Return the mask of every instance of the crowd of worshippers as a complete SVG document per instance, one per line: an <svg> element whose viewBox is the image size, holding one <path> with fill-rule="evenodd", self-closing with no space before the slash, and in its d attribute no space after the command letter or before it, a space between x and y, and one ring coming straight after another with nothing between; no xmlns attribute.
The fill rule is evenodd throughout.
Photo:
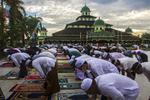
<svg viewBox="0 0 150 100"><path fill-rule="evenodd" d="M60 91L60 89L58 81L57 64L57 60L56 58L58 50L62 50L63 53L68 57L69 61L68 63L71 65L74 70L74 72L76 80L80 80L82 81L81 85L81 89L82 89L88 94L90 99L92 100L96 100L98 94L99 96L101 100L136 100L139 94L140 89L138 84L135 80L136 76L136 74L140 74L143 73L150 82L150 62L148 62L148 57L146 53L138 48L137 47L132 50L128 50L120 45L121 44L113 45L105 45L99 46L91 44L85 45L84 46L79 44L45 44L38 47L32 47L25 49L21 50L17 48L5 49L4 52L8 54L8 59L13 61L14 64L20 68L19 74L18 78L24 78L27 74L27 69L30 65L31 66L36 69L39 74L41 78L45 79L45 84L44 82L43 86L47 91L48 94L52 94Z"/></svg>

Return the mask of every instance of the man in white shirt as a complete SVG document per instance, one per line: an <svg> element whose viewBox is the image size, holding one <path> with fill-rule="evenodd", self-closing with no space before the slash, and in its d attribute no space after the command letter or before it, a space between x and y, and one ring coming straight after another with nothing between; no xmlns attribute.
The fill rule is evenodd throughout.
<svg viewBox="0 0 150 100"><path fill-rule="evenodd" d="M147 77L147 78L150 83L150 62L143 62L145 63L141 63L142 67L143 74Z"/></svg>
<svg viewBox="0 0 150 100"><path fill-rule="evenodd" d="M47 51L42 51L42 52L38 54L33 56L32 59L33 60L34 60L40 57L48 57L53 59L56 60L56 58L51 52Z"/></svg>
<svg viewBox="0 0 150 100"><path fill-rule="evenodd" d="M25 66L25 64L28 59L30 59L30 56L26 53L15 53L13 54L8 56L9 59L12 60L15 65L20 68L19 75L18 77L20 78L24 78L27 74L26 64Z"/></svg>
<svg viewBox="0 0 150 100"><path fill-rule="evenodd" d="M139 92L139 87L137 83L137 82L125 76L118 74L114 73L111 73L107 74L101 75L92 80L93 79L87 78L82 81L81 88L86 92L89 94L101 94L111 98L113 100L136 100L138 96Z"/></svg>
<svg viewBox="0 0 150 100"><path fill-rule="evenodd" d="M86 77L93 76L93 78L99 76L97 75L101 75L109 73L118 73L119 75L119 72L116 66L109 62L101 59L95 58L90 57L92 58L88 59L84 60L86 59L78 59L76 62L75 66L80 69L84 72L86 73L84 74L88 76Z"/></svg>
<svg viewBox="0 0 150 100"><path fill-rule="evenodd" d="M49 57L40 57L32 61L32 65L39 73L41 77L45 79L44 88L48 91L46 92L50 94L58 92L60 89L60 87L58 81L58 77L56 65L56 60L53 59Z"/></svg>
<svg viewBox="0 0 150 100"><path fill-rule="evenodd" d="M138 74L142 73L142 70L140 70L142 66L140 65L142 64L138 63L138 61L136 59L128 57L123 57L125 58L119 58L117 61L116 66L118 66L122 72L122 73L124 76L126 71L127 75L127 76L133 79L135 79L136 73Z"/></svg>
<svg viewBox="0 0 150 100"><path fill-rule="evenodd" d="M137 49L139 50L132 50L132 53L136 55L135 56L140 63L144 62L148 62L148 56L143 50Z"/></svg>

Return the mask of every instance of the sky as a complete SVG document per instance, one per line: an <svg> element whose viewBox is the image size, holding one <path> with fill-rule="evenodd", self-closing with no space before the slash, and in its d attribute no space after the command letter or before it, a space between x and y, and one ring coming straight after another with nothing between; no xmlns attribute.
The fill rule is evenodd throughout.
<svg viewBox="0 0 150 100"><path fill-rule="evenodd" d="M128 27L130 27L132 28L134 32L150 32L150 0L86 0L86 5L90 8L91 12L91 15L95 16L98 18L99 17L107 23L112 24L113 26L113 28L123 31ZM50 35L55 32L59 31L65 28L65 25L69 23L74 22L77 17L81 15L81 12L80 12L82 8L85 4L85 0L23 0L25 9L28 15L35 15L39 17L42 17L42 21L43 25L47 28L48 32L48 35Z"/></svg>

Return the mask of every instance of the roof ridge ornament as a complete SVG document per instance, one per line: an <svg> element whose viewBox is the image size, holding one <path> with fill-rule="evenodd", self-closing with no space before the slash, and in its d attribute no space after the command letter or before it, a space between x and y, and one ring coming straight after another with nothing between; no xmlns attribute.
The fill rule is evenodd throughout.
<svg viewBox="0 0 150 100"><path fill-rule="evenodd" d="M85 1L85 7L86 5L86 0Z"/></svg>

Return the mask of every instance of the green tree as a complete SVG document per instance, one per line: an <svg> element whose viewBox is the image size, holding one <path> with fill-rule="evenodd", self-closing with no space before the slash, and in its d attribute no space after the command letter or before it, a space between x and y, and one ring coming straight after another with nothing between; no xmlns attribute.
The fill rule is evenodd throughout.
<svg viewBox="0 0 150 100"><path fill-rule="evenodd" d="M24 8L22 7L23 3L21 0L5 0L6 4L10 6L9 15L9 29L8 33L10 38L10 42L11 44L9 45L14 46L18 46L18 43L23 43L24 41L24 35L25 31L24 26L25 28L24 20L24 16L26 16L26 14Z"/></svg>
<svg viewBox="0 0 150 100"><path fill-rule="evenodd" d="M29 40L33 40L30 38L32 38L32 34L33 32L38 33L38 30L39 32L42 28L42 26L41 22L42 18L40 17L38 17L34 16L36 17L32 16L27 16L29 17L25 17L26 29L27 30L26 35L28 42L32 42Z"/></svg>
<svg viewBox="0 0 150 100"><path fill-rule="evenodd" d="M143 39L150 39L150 33L145 33L140 37Z"/></svg>

